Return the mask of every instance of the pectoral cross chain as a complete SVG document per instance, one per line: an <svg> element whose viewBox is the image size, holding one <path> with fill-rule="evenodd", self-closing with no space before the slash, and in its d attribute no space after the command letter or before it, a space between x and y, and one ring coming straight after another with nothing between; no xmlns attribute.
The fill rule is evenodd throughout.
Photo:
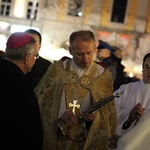
<svg viewBox="0 0 150 150"><path fill-rule="evenodd" d="M69 103L69 107L73 107L72 111L75 115L75 108L80 108L80 104L77 104L77 100L73 100L73 104L71 103Z"/></svg>

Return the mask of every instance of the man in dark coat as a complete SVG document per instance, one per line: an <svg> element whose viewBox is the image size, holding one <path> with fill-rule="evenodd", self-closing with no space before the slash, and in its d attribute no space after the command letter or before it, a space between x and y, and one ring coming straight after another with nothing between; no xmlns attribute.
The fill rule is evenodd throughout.
<svg viewBox="0 0 150 150"><path fill-rule="evenodd" d="M45 59L40 56L39 57L33 66L33 69L32 67L31 72L27 73L26 76L30 83L32 89L34 90L34 89L42 78L46 72L48 68L52 63L49 61ZM24 32L27 33L35 39L36 43L36 47L38 51L40 50L41 46L42 38L41 34L37 31L33 29L29 29Z"/></svg>
<svg viewBox="0 0 150 150"><path fill-rule="evenodd" d="M113 48L107 43L101 40L99 40L99 44L97 48L97 61L102 63L106 65L111 73L112 75L113 83L114 83L116 76L116 70L114 66L113 65L112 56L113 52Z"/></svg>
<svg viewBox="0 0 150 150"><path fill-rule="evenodd" d="M37 58L38 54L35 47L35 41L32 37L25 33L21 32L16 32L11 35L8 39L5 54L5 60L0 60L0 145L3 150L41 150L43 141L43 132L40 115L38 104L36 97L33 91L30 87L24 75L28 72L30 72Z"/></svg>
<svg viewBox="0 0 150 150"><path fill-rule="evenodd" d="M121 50L121 48L114 46L113 49L114 51L112 56L113 64L114 68L115 66L116 72L116 77L114 83L114 91L118 89L121 85L126 83L125 80L125 75L124 68L125 68L121 63L121 62L123 58L123 50Z"/></svg>

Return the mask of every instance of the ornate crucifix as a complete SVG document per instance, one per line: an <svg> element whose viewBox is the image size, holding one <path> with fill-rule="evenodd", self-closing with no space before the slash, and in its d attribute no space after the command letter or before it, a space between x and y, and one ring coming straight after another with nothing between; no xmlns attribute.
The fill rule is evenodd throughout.
<svg viewBox="0 0 150 150"><path fill-rule="evenodd" d="M71 103L69 103L69 107L73 107L72 111L75 115L75 108L80 108L80 104L77 104L77 100L73 100L73 104Z"/></svg>

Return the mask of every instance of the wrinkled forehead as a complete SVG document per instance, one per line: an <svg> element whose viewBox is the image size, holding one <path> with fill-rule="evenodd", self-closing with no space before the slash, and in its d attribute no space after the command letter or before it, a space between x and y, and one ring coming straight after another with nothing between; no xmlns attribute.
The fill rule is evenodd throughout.
<svg viewBox="0 0 150 150"><path fill-rule="evenodd" d="M75 47L79 46L77 45L86 44L95 46L96 45L94 41L92 39L86 38L76 38L73 43L72 45Z"/></svg>

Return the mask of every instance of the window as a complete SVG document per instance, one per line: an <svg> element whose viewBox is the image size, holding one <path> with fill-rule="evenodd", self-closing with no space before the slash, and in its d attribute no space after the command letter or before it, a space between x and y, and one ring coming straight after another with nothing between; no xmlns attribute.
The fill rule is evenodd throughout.
<svg viewBox="0 0 150 150"><path fill-rule="evenodd" d="M27 11L26 19L27 17L27 19L31 19L36 20L38 9L39 3L31 2L32 1L28 2Z"/></svg>
<svg viewBox="0 0 150 150"><path fill-rule="evenodd" d="M124 23L126 11L127 5L128 0L114 0L112 12L111 21L113 22Z"/></svg>
<svg viewBox="0 0 150 150"><path fill-rule="evenodd" d="M82 15L82 6L83 0L69 0L68 7L68 15L73 16L78 16L78 17Z"/></svg>
<svg viewBox="0 0 150 150"><path fill-rule="evenodd" d="M11 5L11 1L13 0L2 0L1 3L0 14L4 16L9 16L10 15Z"/></svg>

